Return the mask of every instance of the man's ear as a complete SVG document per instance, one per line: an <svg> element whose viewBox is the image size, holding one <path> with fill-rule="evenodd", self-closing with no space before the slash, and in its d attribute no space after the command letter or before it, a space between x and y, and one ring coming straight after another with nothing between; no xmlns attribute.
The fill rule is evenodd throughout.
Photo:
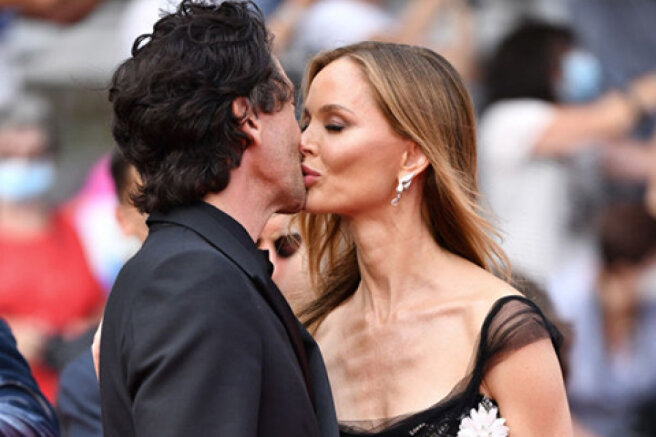
<svg viewBox="0 0 656 437"><path fill-rule="evenodd" d="M409 174L418 175L428 167L430 163L421 149L414 141L408 140L405 150L402 156L401 167L402 174Z"/></svg>
<svg viewBox="0 0 656 437"><path fill-rule="evenodd" d="M235 117L237 117L240 121L240 126L243 132L250 138L254 145L261 143L261 126L260 121L255 112L250 101L244 97L238 97L232 101L232 111Z"/></svg>

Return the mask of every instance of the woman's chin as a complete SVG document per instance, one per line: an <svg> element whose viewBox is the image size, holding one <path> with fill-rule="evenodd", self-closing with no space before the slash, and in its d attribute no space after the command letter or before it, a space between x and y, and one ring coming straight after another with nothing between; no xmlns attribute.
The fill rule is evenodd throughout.
<svg viewBox="0 0 656 437"><path fill-rule="evenodd" d="M322 210L324 209L313 207L316 205L312 205L308 202L306 202L303 212L311 214L322 214L326 212L324 211Z"/></svg>
<svg viewBox="0 0 656 437"><path fill-rule="evenodd" d="M315 199L312 199L310 195L308 195L303 211L304 212L312 214L327 214L335 212L327 207L326 203Z"/></svg>

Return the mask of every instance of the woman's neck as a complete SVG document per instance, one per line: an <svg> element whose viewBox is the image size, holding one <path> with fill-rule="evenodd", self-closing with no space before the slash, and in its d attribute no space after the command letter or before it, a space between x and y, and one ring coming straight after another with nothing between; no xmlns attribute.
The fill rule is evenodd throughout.
<svg viewBox="0 0 656 437"><path fill-rule="evenodd" d="M362 306L362 311L381 323L388 320L407 304L411 304L423 296L426 290L435 291L437 281L445 264L450 264L453 256L439 247L421 217L419 205L415 205L416 211L408 204L386 209L374 216L347 218L348 227L356 243L361 282L356 293L354 304Z"/></svg>

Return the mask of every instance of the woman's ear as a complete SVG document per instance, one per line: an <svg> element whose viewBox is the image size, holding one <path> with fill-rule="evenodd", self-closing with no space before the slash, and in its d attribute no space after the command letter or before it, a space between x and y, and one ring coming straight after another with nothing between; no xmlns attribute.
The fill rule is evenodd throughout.
<svg viewBox="0 0 656 437"><path fill-rule="evenodd" d="M401 169L404 174L409 174L418 175L426 169L429 165L429 161L419 146L413 141L409 140L402 156Z"/></svg>
<svg viewBox="0 0 656 437"><path fill-rule="evenodd" d="M253 109L250 101L244 97L238 97L232 101L232 114L240 120L240 126L242 130L251 140L254 146L261 143L261 125L259 119Z"/></svg>

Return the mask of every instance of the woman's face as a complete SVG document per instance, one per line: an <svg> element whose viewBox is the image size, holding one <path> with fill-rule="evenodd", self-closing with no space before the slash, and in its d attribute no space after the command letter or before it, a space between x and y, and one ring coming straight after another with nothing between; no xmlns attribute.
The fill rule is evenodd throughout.
<svg viewBox="0 0 656 437"><path fill-rule="evenodd" d="M304 182L308 190L306 210L313 213L333 213L345 216L352 216L388 206L395 193L395 189L405 150L409 142L394 132L375 102L372 91L359 66L349 59L341 58L331 63L317 74L310 86L301 123L302 127L301 148L303 159Z"/></svg>

